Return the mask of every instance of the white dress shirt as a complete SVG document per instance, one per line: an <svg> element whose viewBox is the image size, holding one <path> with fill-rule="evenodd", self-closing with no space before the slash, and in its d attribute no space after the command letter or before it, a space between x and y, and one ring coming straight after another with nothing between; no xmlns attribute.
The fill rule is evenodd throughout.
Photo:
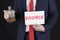
<svg viewBox="0 0 60 40"><path fill-rule="evenodd" d="M26 6L28 12L29 10L29 6L30 0L26 0ZM33 10L35 11L36 4L36 0L33 0L33 7L34 5ZM26 32L29 32L29 25L26 25Z"/></svg>

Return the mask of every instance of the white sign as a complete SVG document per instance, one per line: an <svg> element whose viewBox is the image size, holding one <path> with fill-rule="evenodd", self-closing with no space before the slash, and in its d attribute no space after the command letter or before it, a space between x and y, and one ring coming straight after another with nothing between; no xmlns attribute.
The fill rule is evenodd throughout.
<svg viewBox="0 0 60 40"><path fill-rule="evenodd" d="M44 11L35 11L31 12L25 12L24 16L25 14L25 25L29 25L38 24L45 24L45 18Z"/></svg>

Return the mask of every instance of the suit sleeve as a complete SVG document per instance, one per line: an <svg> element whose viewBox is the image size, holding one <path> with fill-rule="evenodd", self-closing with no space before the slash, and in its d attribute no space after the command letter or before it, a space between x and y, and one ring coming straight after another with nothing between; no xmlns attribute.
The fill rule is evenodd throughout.
<svg viewBox="0 0 60 40"><path fill-rule="evenodd" d="M55 0L49 0L48 4L49 2L48 10L48 14L49 16L47 20L45 25L44 26L46 30L46 31L52 29L57 20L58 14L55 2Z"/></svg>

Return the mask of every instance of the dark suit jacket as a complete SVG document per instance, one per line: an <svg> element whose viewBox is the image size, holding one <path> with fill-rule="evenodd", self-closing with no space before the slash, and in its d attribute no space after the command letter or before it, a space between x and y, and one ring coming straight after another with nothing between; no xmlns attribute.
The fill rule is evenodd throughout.
<svg viewBox="0 0 60 40"><path fill-rule="evenodd" d="M45 24L43 25L45 28L46 32L42 32L36 31L35 32L37 39L38 40L50 40L50 32L54 25L58 16L57 12L58 14L55 2L55 0L37 0L36 6L36 10L34 11L39 11L44 10L45 12ZM24 40L25 32L25 28L26 30L25 26L24 22L25 24L24 19L24 12L27 11L26 8L26 0L14 0L14 7L13 7L16 12L16 17L18 30L17 40Z"/></svg>

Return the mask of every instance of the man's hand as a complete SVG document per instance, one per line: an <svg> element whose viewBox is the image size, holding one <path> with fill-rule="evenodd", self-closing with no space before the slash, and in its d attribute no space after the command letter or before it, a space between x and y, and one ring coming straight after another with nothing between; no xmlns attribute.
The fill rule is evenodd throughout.
<svg viewBox="0 0 60 40"><path fill-rule="evenodd" d="M37 24L32 26L34 27L33 28L37 31L45 32L45 27L44 29L43 25Z"/></svg>
<svg viewBox="0 0 60 40"><path fill-rule="evenodd" d="M8 11L4 10L3 13L4 11L4 18L5 20L9 19L9 16Z"/></svg>
<svg viewBox="0 0 60 40"><path fill-rule="evenodd" d="M8 22L15 22L16 21L15 17L10 17L10 13L9 15L10 12L6 10L2 11L4 12L4 19Z"/></svg>

